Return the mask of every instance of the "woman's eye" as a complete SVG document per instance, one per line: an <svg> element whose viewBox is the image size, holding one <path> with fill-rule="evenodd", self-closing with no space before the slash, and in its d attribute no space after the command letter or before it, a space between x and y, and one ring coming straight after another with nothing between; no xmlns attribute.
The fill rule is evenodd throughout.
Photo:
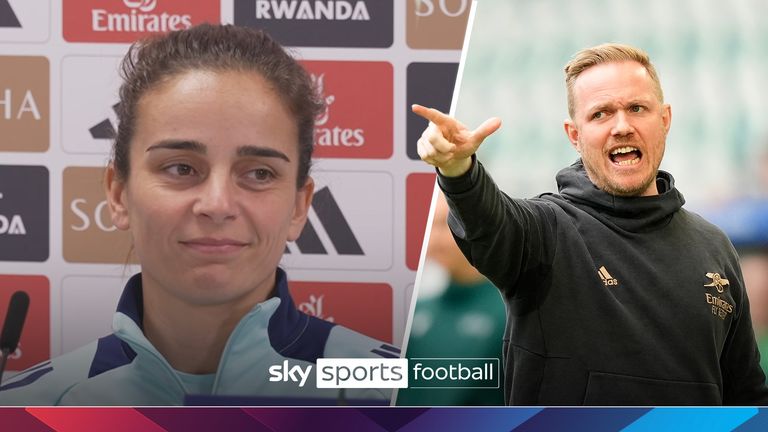
<svg viewBox="0 0 768 432"><path fill-rule="evenodd" d="M258 181L268 181L274 178L274 174L268 169L264 168L255 169L250 172L250 176L254 179Z"/></svg>
<svg viewBox="0 0 768 432"><path fill-rule="evenodd" d="M174 164L165 168L165 171L171 174L179 176L189 176L195 174L195 169L189 165L185 164Z"/></svg>

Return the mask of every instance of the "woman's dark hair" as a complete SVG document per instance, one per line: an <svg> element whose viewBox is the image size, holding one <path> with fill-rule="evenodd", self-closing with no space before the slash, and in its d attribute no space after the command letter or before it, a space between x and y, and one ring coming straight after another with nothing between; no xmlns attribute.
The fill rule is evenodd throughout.
<svg viewBox="0 0 768 432"><path fill-rule="evenodd" d="M323 102L307 72L275 41L264 31L230 25L201 24L188 29L152 37L135 42L129 49L121 65L122 85L120 89L120 103L117 109L119 124L113 150L113 162L118 179L126 180L130 171L129 156L130 142L134 135L137 105L141 97L156 86L182 73L193 70L226 71L252 71L258 73L274 86L276 92L295 117L298 128L298 151L299 157L297 187L303 186L307 180L314 143L314 121L324 108Z"/></svg>

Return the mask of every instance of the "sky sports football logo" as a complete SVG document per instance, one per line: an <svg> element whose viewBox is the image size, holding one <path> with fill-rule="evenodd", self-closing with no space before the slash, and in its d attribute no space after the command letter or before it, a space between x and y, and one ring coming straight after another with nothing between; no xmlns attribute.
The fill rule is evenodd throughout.
<svg viewBox="0 0 768 432"><path fill-rule="evenodd" d="M192 2L181 0L63 0L63 31L65 40L72 42L131 42L142 36L186 29L203 22L220 23L220 5L218 0L199 0Z"/></svg>
<svg viewBox="0 0 768 432"><path fill-rule="evenodd" d="M269 366L268 373L270 382L292 382L302 388L313 383L316 388L344 389L359 388L417 388L428 389L451 388L498 388L500 384L500 363L498 358L416 358L412 359L396 358L318 358L316 365L295 361L285 360L281 363Z"/></svg>

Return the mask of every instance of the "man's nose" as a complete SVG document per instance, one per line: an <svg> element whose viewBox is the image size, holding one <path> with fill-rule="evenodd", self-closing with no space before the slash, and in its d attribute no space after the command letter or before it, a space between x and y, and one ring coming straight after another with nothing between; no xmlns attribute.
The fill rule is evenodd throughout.
<svg viewBox="0 0 768 432"><path fill-rule="evenodd" d="M619 110L614 117L615 120L611 132L612 136L626 136L631 134L635 131L627 115L623 110Z"/></svg>
<svg viewBox="0 0 768 432"><path fill-rule="evenodd" d="M237 217L237 208L235 196L235 192L236 185L233 184L228 173L220 172L222 173L211 172L205 180L193 207L193 212L196 216L200 216L208 218L213 222L219 224Z"/></svg>

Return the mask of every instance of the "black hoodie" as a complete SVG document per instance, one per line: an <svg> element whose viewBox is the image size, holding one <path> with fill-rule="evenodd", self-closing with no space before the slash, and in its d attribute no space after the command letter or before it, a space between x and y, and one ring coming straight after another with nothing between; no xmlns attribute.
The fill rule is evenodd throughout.
<svg viewBox="0 0 768 432"><path fill-rule="evenodd" d="M438 177L452 209L448 220L458 244L471 263L502 290L509 311L504 343L506 402L511 405L768 405L768 394L751 323L748 303L736 252L721 230L683 208L684 198L675 188L672 176L660 170L656 179L660 195L644 197L616 197L597 188L589 179L580 160L557 174L559 194L544 194L529 200L512 199L501 192L477 161L469 172L457 178Z"/></svg>

